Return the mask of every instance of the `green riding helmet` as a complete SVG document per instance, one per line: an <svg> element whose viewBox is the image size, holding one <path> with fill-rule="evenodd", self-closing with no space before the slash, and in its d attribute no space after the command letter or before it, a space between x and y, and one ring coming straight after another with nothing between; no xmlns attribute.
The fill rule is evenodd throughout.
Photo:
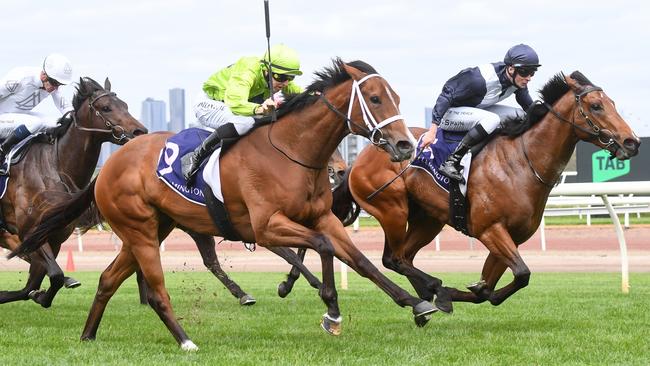
<svg viewBox="0 0 650 366"><path fill-rule="evenodd" d="M300 61L297 52L291 48L283 44L272 45L270 49L271 58L270 59L271 69L272 73L290 75L300 75L304 74L300 70ZM264 55L262 61L264 64L268 66L269 62L268 50Z"/></svg>

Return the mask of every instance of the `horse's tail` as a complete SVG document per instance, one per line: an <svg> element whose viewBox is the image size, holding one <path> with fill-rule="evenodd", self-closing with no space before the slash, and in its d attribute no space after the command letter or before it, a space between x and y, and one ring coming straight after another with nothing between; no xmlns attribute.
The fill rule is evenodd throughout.
<svg viewBox="0 0 650 366"><path fill-rule="evenodd" d="M81 234L85 233L89 230L99 225L103 225L104 221L103 217L99 211L95 202L91 202L90 206L83 212L77 221L75 225L79 230Z"/></svg>
<svg viewBox="0 0 650 366"><path fill-rule="evenodd" d="M343 224L345 227L351 224L356 220L360 213L361 208L354 199L349 188L349 175L352 167L346 169L343 179L336 189L332 192L333 196L332 211Z"/></svg>
<svg viewBox="0 0 650 366"><path fill-rule="evenodd" d="M7 258L11 259L16 256L26 255L40 248L48 239L50 234L70 224L87 210L94 200L94 190L96 177L87 187L80 191L73 194L71 199L50 209L33 231L26 237L20 245L9 254Z"/></svg>

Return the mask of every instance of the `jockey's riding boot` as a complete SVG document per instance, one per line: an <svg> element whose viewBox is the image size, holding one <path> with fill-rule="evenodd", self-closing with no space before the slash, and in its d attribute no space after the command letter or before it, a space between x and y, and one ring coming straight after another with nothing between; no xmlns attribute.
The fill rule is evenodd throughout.
<svg viewBox="0 0 650 366"><path fill-rule="evenodd" d="M227 123L221 126L220 126L213 132L189 155L189 160L185 157L182 158L182 171L184 176L187 181L187 186L193 185L196 175L200 168L201 164L205 158L209 156L220 141L225 138L230 138L239 136L233 124L231 123Z"/></svg>
<svg viewBox="0 0 650 366"><path fill-rule="evenodd" d="M468 131L468 132L459 143L455 150L439 168L439 172L443 175L451 179L464 183L464 179L460 170L461 170L460 161L465 154L474 146L480 143L488 134L480 124Z"/></svg>
<svg viewBox="0 0 650 366"><path fill-rule="evenodd" d="M4 161L7 155L14 145L23 140L25 137L19 129L15 129L10 136L5 139L5 141L0 144L0 175L5 175L8 169L10 163L6 163L6 169L5 166Z"/></svg>

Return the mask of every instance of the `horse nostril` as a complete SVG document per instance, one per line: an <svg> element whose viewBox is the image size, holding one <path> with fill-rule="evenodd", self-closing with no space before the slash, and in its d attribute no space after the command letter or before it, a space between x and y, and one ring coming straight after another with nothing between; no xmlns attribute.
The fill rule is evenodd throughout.
<svg viewBox="0 0 650 366"><path fill-rule="evenodd" d="M623 145L626 149L632 153L632 157L638 153L638 149L640 144L640 142L634 139L630 138L624 140Z"/></svg>
<svg viewBox="0 0 650 366"><path fill-rule="evenodd" d="M397 150L401 153L406 154L410 154L413 150L413 146L410 141L404 140L400 141L396 144L396 146Z"/></svg>
<svg viewBox="0 0 650 366"><path fill-rule="evenodd" d="M138 136L143 135L148 133L148 131L145 127L144 129L138 129L134 130L133 134L134 136Z"/></svg>
<svg viewBox="0 0 650 366"><path fill-rule="evenodd" d="M337 173L338 177L342 179L344 178L345 174L345 170L339 170Z"/></svg>

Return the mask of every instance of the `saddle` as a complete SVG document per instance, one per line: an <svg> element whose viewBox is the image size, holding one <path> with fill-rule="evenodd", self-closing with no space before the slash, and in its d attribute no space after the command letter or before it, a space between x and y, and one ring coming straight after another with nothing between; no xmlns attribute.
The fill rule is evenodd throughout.
<svg viewBox="0 0 650 366"><path fill-rule="evenodd" d="M44 143L53 144L55 140L54 135L48 131L43 131L29 136L16 144L5 156L5 161L0 162L6 173L5 175L9 175L10 167L20 162L32 146L36 143ZM4 140L4 139L0 140L0 145Z"/></svg>

